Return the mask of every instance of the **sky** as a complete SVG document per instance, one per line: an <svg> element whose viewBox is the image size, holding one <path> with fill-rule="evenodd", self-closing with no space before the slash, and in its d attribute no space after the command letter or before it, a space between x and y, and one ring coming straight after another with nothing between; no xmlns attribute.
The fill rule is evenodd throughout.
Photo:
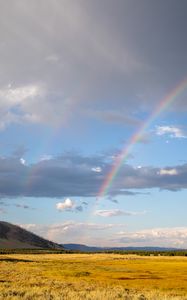
<svg viewBox="0 0 187 300"><path fill-rule="evenodd" d="M187 222L186 218L187 202L187 57L187 0L13 0L0 1L0 207L0 219L19 225L39 235L59 243L79 243L96 246L154 246L187 248Z"/></svg>

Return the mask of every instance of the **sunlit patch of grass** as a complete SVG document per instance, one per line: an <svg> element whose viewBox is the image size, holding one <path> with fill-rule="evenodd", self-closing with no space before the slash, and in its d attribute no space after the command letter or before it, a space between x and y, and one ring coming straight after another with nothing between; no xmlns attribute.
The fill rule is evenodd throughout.
<svg viewBox="0 0 187 300"><path fill-rule="evenodd" d="M90 300L104 300L122 299L131 300L144 300L148 299L153 300L174 300L187 300L187 288L186 284L187 278L187 258L183 257L140 257L136 255L130 255L126 256L114 254L73 254L27 255L15 254L13 255L0 256L0 299L11 300L25 299L38 300L42 299L67 300L77 300L81 299Z"/></svg>

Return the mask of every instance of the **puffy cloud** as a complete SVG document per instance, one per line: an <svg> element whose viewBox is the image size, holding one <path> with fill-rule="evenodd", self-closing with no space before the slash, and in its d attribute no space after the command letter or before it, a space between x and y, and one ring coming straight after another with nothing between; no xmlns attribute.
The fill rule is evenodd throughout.
<svg viewBox="0 0 187 300"><path fill-rule="evenodd" d="M25 165L26 164L26 160L22 158L20 158L20 160L21 164Z"/></svg>
<svg viewBox="0 0 187 300"><path fill-rule="evenodd" d="M174 138L187 138L187 135L185 134L181 128L173 126L157 126L156 130L156 134L161 136L164 135L169 135L169 137Z"/></svg>
<svg viewBox="0 0 187 300"><path fill-rule="evenodd" d="M56 204L56 206L57 210L61 211L65 210L69 210L73 208L75 205L71 199L68 198L63 201L65 202L60 202Z"/></svg>
<svg viewBox="0 0 187 300"><path fill-rule="evenodd" d="M100 173L102 171L101 167L94 167L93 166L92 171Z"/></svg>
<svg viewBox="0 0 187 300"><path fill-rule="evenodd" d="M56 209L60 211L69 211L82 212L83 210L83 206L81 205L75 205L77 204L70 199L71 198L67 198L63 201L65 202L60 202L56 204Z"/></svg>

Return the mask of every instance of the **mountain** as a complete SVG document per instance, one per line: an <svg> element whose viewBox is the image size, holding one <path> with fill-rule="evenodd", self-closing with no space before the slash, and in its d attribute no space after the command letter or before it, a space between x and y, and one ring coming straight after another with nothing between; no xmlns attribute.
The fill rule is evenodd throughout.
<svg viewBox="0 0 187 300"><path fill-rule="evenodd" d="M45 239L34 234L16 225L11 224L7 222L0 221L0 248L8 248L12 249L23 248L50 249L62 249L64 248L60 245Z"/></svg>
<svg viewBox="0 0 187 300"><path fill-rule="evenodd" d="M90 246L85 245L81 244L64 244L61 246L63 246L65 250L71 250L85 252L95 252L105 250L105 248Z"/></svg>
<svg viewBox="0 0 187 300"><path fill-rule="evenodd" d="M79 244L64 244L61 246L63 246L65 250L71 250L85 252L92 252L109 251L167 251L180 250L176 248L152 247L95 247Z"/></svg>

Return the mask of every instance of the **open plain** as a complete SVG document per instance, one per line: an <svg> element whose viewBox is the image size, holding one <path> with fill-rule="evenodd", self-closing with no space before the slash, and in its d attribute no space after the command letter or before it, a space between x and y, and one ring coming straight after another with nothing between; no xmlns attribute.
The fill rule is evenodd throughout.
<svg viewBox="0 0 187 300"><path fill-rule="evenodd" d="M187 257L164 257L160 256L154 257L149 257L134 255L106 254L8 254L0 255L0 299L11 300L25 299L36 300L54 299L59 300L84 299L107 300L122 299L131 300L140 299L138 300L153 299L158 300L187 299Z"/></svg>

